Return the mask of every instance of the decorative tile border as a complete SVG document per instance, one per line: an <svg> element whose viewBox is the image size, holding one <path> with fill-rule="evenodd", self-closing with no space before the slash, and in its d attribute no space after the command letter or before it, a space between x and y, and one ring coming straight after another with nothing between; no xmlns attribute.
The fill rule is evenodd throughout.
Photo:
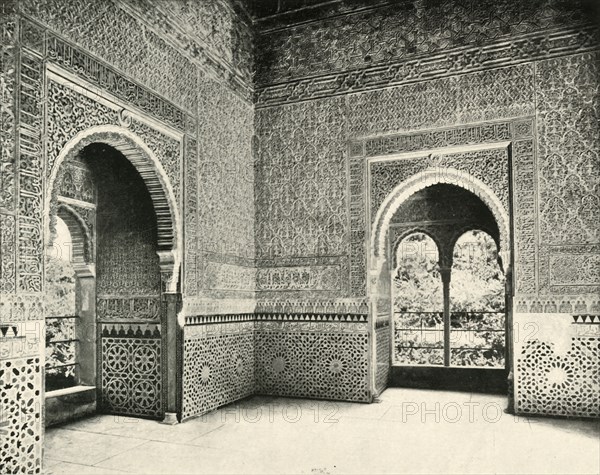
<svg viewBox="0 0 600 475"><path fill-rule="evenodd" d="M338 324L342 323L347 324L359 324L358 329L367 323L367 314L311 313L249 313L247 314L233 314L186 316L185 321L186 326L206 325L251 322L288 323L293 322L315 324L325 323Z"/></svg>
<svg viewBox="0 0 600 475"><path fill-rule="evenodd" d="M29 295L0 294L0 322L5 323L17 322L35 320L39 320L45 317L45 305L43 296L39 294Z"/></svg>
<svg viewBox="0 0 600 475"><path fill-rule="evenodd" d="M32 357L38 357L45 343L45 322L42 320L35 321L17 322L9 324L4 324L0 325L0 359L6 359Z"/></svg>
<svg viewBox="0 0 600 475"><path fill-rule="evenodd" d="M572 316L573 320L572 324L578 324L582 325L593 324L600 325L600 315L587 315L583 314L581 315L574 315Z"/></svg>
<svg viewBox="0 0 600 475"><path fill-rule="evenodd" d="M569 313L581 314L600 315L600 297L596 294L552 295L543 295L533 294L531 295L519 295L513 298L513 307L516 313L530 313L534 314L543 313L553 314L560 313Z"/></svg>

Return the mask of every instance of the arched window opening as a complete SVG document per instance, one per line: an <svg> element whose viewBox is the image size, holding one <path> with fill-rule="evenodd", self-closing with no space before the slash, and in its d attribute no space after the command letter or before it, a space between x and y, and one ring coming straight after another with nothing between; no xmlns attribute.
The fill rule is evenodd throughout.
<svg viewBox="0 0 600 475"><path fill-rule="evenodd" d="M439 271L439 252L436 244L430 236L420 232L414 232L403 238L397 246L396 255L397 265L392 274L392 286L394 313L394 363L401 365L444 365L444 357L443 292Z"/></svg>
<svg viewBox="0 0 600 475"><path fill-rule="evenodd" d="M488 233L478 230L472 230L464 233L456 242L453 253L452 277L450 283L450 345L451 349L450 364L456 366L505 367L505 278L498 263L497 244Z"/></svg>
<svg viewBox="0 0 600 475"><path fill-rule="evenodd" d="M78 368L76 328L78 317L76 313L76 275L72 265L72 246L73 240L67 224L60 217L56 216L56 236L52 246L46 256L46 302L47 308L46 329L46 392L78 385L77 378Z"/></svg>

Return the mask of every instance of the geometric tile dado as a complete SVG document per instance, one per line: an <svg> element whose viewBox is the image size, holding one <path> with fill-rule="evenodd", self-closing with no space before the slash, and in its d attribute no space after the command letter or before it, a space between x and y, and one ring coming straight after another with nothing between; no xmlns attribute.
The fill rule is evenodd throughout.
<svg viewBox="0 0 600 475"><path fill-rule="evenodd" d="M42 369L39 357L18 359L0 360L0 464L3 473L41 473L41 469L42 407Z"/></svg>

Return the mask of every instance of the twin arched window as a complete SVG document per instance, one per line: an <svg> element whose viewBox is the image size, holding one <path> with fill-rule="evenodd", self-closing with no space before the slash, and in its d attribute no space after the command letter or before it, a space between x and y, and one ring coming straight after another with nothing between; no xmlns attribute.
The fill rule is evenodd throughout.
<svg viewBox="0 0 600 475"><path fill-rule="evenodd" d="M449 280L444 283L440 266L440 251L435 241L424 232L414 232L404 237L396 247L395 261L397 265L392 277L392 288L394 307L394 360L395 364L410 365L482 366L504 367L505 309L504 276L498 264L496 243L487 232L476 230L466 231L456 240L452 249L451 268L443 269ZM448 287L444 299L444 285Z"/></svg>

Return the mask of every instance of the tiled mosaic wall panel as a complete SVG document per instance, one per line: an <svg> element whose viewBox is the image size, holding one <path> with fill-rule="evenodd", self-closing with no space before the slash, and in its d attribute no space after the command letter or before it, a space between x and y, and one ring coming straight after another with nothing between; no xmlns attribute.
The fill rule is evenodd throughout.
<svg viewBox="0 0 600 475"><path fill-rule="evenodd" d="M258 314L255 332L256 394L370 402L371 398L368 377L368 336L365 317L361 322L345 322L347 316L323 316L322 322L302 315L294 321L294 315L266 316Z"/></svg>
<svg viewBox="0 0 600 475"><path fill-rule="evenodd" d="M160 332L157 327L121 325L110 327L104 324L102 332L100 354L100 404L103 410L109 413L159 418L164 415L162 391L162 363L161 356L162 350Z"/></svg>
<svg viewBox="0 0 600 475"><path fill-rule="evenodd" d="M254 329L253 315L229 316L232 321L221 323L194 325L186 325L184 329L183 356L183 396L182 419L198 415L253 394L255 390Z"/></svg>
<svg viewBox="0 0 600 475"><path fill-rule="evenodd" d="M39 357L26 358L0 359L0 405L1 409L0 428L0 466L3 473L11 474L24 473L41 473L42 441L42 415L40 410L42 403L41 391L42 385L42 365Z"/></svg>
<svg viewBox="0 0 600 475"><path fill-rule="evenodd" d="M375 335L376 341L376 357L375 380L375 389L378 395L382 393L387 387L390 369L391 353L391 341L392 337L391 330L392 326L387 322L376 329Z"/></svg>
<svg viewBox="0 0 600 475"><path fill-rule="evenodd" d="M253 394L301 397L367 402L371 400L368 377L368 337L366 315L241 314L192 317L184 329L183 364L183 419L204 413L223 405Z"/></svg>
<svg viewBox="0 0 600 475"><path fill-rule="evenodd" d="M520 414L544 414L573 417L600 417L600 315L556 313L558 314L515 314L515 327L520 331L519 338L515 338L514 366L515 370L515 385L514 389L515 411Z"/></svg>

